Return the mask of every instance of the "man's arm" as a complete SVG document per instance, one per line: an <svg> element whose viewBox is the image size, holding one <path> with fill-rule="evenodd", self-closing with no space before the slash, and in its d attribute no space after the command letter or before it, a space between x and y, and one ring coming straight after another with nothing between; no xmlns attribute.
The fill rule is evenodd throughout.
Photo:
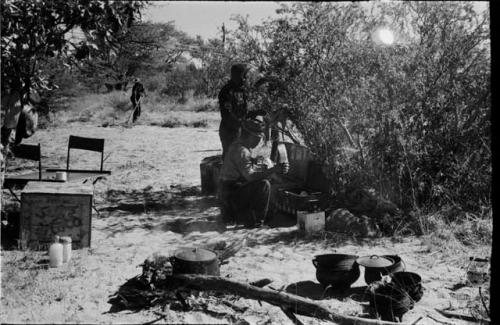
<svg viewBox="0 0 500 325"><path fill-rule="evenodd" d="M270 177L273 173L277 173L282 174L287 173L288 169L288 165L277 165L272 168L268 169L264 171L256 171L253 164L249 149L241 148L239 155L239 165L238 167L242 176L249 182L264 179Z"/></svg>

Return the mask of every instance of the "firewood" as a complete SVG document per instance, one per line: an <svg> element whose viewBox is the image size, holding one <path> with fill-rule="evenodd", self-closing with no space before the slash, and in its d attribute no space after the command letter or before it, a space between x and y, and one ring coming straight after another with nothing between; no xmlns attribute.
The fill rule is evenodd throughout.
<svg viewBox="0 0 500 325"><path fill-rule="evenodd" d="M402 323L397 323L371 319L367 319L351 316L342 315L320 303L306 298L284 292L280 292L265 288L261 288L245 283L221 277L196 274L174 274L166 278L164 285L170 288L181 288L192 289L202 291L219 291L238 295L245 298L263 301L279 307L293 310L295 314L313 317L334 322L341 325L393 325L397 324L402 325ZM157 287L160 287L160 282Z"/></svg>

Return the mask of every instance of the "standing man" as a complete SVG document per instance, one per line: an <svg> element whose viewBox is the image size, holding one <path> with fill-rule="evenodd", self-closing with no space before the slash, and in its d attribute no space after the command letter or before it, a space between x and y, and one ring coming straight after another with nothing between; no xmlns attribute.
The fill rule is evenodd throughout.
<svg viewBox="0 0 500 325"><path fill-rule="evenodd" d="M220 112L221 112L221 121L219 129L219 134L222 145L222 158L224 158L231 143L237 138L239 129L243 120L247 118L254 118L259 115L265 115L265 112L261 110L253 111L249 112L247 105L247 93L245 89L247 85L246 83L247 73L250 69L246 64L234 64L231 68L231 78L227 84L222 88L218 96Z"/></svg>
<svg viewBox="0 0 500 325"><path fill-rule="evenodd" d="M143 95L145 95L145 90L142 84L138 78L134 79L134 84L132 88L132 93L130 99L132 103L134 111L133 112L133 124L137 120L141 113L141 100Z"/></svg>
<svg viewBox="0 0 500 325"><path fill-rule="evenodd" d="M266 170L258 171L251 156L251 150L259 144L264 134L264 125L260 121L254 120L245 120L242 124L242 128L240 136L229 146L224 160L220 174L221 182L221 189L222 213L224 221L228 222L232 221L241 222L248 228L252 228L257 226L262 222L268 222L267 217L271 192L271 184L268 178L274 173L284 174L288 172L288 163L280 164Z"/></svg>

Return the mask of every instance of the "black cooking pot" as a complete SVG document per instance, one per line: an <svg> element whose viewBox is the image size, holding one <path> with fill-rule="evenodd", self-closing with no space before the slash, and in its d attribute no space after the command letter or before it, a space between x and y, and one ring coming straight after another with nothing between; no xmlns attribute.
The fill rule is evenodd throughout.
<svg viewBox="0 0 500 325"><path fill-rule="evenodd" d="M219 262L216 252L200 248L181 248L176 250L170 260L172 267L172 273L196 274L215 275L220 275Z"/></svg>
<svg viewBox="0 0 500 325"><path fill-rule="evenodd" d="M370 307L379 315L382 320L395 322L396 321L402 321L402 318L405 313L414 307L414 302L403 289L392 283L387 283L377 287L370 298Z"/></svg>
<svg viewBox="0 0 500 325"><path fill-rule="evenodd" d="M390 259L394 261L394 263L393 265L388 267L389 273L392 274L392 273L405 271L406 266L404 262L399 255L382 255L382 257Z"/></svg>
<svg viewBox="0 0 500 325"><path fill-rule="evenodd" d="M358 265L355 260L359 257L355 255L339 254L325 254L315 256L312 262L316 269L316 279L325 287L330 285L336 289L347 289L359 278L360 272Z"/></svg>
<svg viewBox="0 0 500 325"><path fill-rule="evenodd" d="M366 283L369 284L373 282L377 281L381 279L383 275L386 275L390 273L393 266L395 264L393 260L387 257L381 256L373 255L371 256L366 256L358 258L356 261L358 264L365 267L365 271L364 278Z"/></svg>
<svg viewBox="0 0 500 325"><path fill-rule="evenodd" d="M422 298L423 294L422 279L418 274L411 272L396 272L391 275L392 283L393 283L408 293L408 294L413 301L418 302Z"/></svg>

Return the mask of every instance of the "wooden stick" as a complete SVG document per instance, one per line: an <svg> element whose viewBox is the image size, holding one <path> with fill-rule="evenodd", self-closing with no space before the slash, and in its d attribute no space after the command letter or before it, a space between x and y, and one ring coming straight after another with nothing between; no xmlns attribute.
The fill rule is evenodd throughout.
<svg viewBox="0 0 500 325"><path fill-rule="evenodd" d="M416 325L423 317L424 316L421 316L416 320L410 325Z"/></svg>
<svg viewBox="0 0 500 325"><path fill-rule="evenodd" d="M332 321L340 325L404 325L399 323L341 315L338 312L327 307L320 302L316 302L310 299L283 292L279 292L265 288L260 288L244 283L222 277L196 274L175 274L170 276L162 283L158 283L158 286L162 285L171 290L174 288L185 288L198 290L202 291L209 290L224 292L235 294L248 299L261 300L276 306L294 310L296 314Z"/></svg>
<svg viewBox="0 0 500 325"><path fill-rule="evenodd" d="M455 318L465 320L470 322L474 322L488 324L490 323L490 321L482 319L477 318L472 316L458 313L447 311L438 309L434 309L444 316L450 318Z"/></svg>
<svg viewBox="0 0 500 325"><path fill-rule="evenodd" d="M427 317L439 323L447 325L454 325L451 323L439 320L432 316L428 314L427 313Z"/></svg>

